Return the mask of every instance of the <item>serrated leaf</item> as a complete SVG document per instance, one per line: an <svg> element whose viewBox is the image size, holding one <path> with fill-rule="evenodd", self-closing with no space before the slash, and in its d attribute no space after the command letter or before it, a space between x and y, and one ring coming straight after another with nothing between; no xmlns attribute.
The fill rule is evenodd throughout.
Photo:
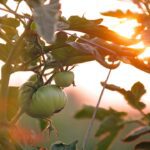
<svg viewBox="0 0 150 150"><path fill-rule="evenodd" d="M48 3L50 4L45 5L41 2L33 1L28 1L29 5L31 5L31 6L33 10L33 12L34 20L37 25L37 31L39 35L43 37L46 41L46 42L51 43L54 41L54 33L56 30L58 18L59 11L60 7L59 0L52 0Z"/></svg>
<svg viewBox="0 0 150 150"><path fill-rule="evenodd" d="M95 59L96 60L102 65L107 68L115 69L115 68L119 66L119 64L108 64L105 60L102 55L100 55L99 51L96 49L97 48L87 43L72 42L68 42L70 43L66 43L68 44L79 51L83 52L83 53L92 55Z"/></svg>
<svg viewBox="0 0 150 150"><path fill-rule="evenodd" d="M139 15L142 15L134 12L130 12L132 11L128 10L125 12L124 12L121 10L117 10L115 11L110 11L101 13L102 15L107 16L121 18L131 18L134 19L132 18L136 19Z"/></svg>
<svg viewBox="0 0 150 150"><path fill-rule="evenodd" d="M145 95L146 91L144 86L141 82L137 82L132 86L131 90L132 94L136 97L135 98L137 101L140 100L140 99L143 95L144 93Z"/></svg>
<svg viewBox="0 0 150 150"><path fill-rule="evenodd" d="M109 90L118 92L122 94L125 94L126 92L126 90L120 87L113 84L106 84L103 82L101 82L101 85L106 87L105 88Z"/></svg>
<svg viewBox="0 0 150 150"><path fill-rule="evenodd" d="M95 108L91 106L84 106L83 109L76 113L75 118L79 118L77 119L84 118L91 118ZM107 116L109 115L109 113L106 109L102 108L99 108L96 115L96 119L102 120L103 119Z"/></svg>
<svg viewBox="0 0 150 150"><path fill-rule="evenodd" d="M144 90L140 92L142 93L140 94L138 93L141 93L137 91L137 87L139 88L137 85L139 85L139 83L134 87L136 88L131 89L133 90L131 91L128 90L128 91L118 86L111 84L107 84L105 85L104 82L101 82L102 86L105 86L106 89L113 90L111 91L116 91L123 95L125 99L128 103L129 105L136 109L140 110L144 109L146 105L142 102L140 101L141 99L139 98L142 98L138 96L140 95L140 96L144 95L142 94ZM140 87L141 89L141 84ZM136 94L138 95L135 95Z"/></svg>
<svg viewBox="0 0 150 150"><path fill-rule="evenodd" d="M111 133L111 134L106 135L106 137L102 139L98 142L97 149L98 150L108 150L111 145L111 144L117 135L120 129L116 129L118 130L113 130Z"/></svg>
<svg viewBox="0 0 150 150"><path fill-rule="evenodd" d="M54 59L58 60L59 61L64 61L62 62L69 60L67 59L71 59L71 58L76 56L81 55L81 52L77 51L77 50L70 46L66 46L52 50L51 54L53 55Z"/></svg>
<svg viewBox="0 0 150 150"><path fill-rule="evenodd" d="M142 102L139 102L141 101L134 96L136 95L132 95L134 94L130 91L126 91L126 93L124 95L125 99L127 100L128 104L132 106L132 107L137 109L140 110L144 109L146 105Z"/></svg>
<svg viewBox="0 0 150 150"><path fill-rule="evenodd" d="M150 126L146 126L142 127L139 127L131 131L123 140L125 142L130 142L135 140L141 136L146 134L149 133L150 133Z"/></svg>
<svg viewBox="0 0 150 150"><path fill-rule="evenodd" d="M150 141L145 141L138 143L137 145L136 143L135 150L150 150Z"/></svg>
<svg viewBox="0 0 150 150"><path fill-rule="evenodd" d="M104 20L100 18L100 19L93 20L89 20L84 17L75 16L71 16L68 20L68 22L72 28L78 28L88 25L88 24L93 25L98 25Z"/></svg>
<svg viewBox="0 0 150 150"><path fill-rule="evenodd" d="M125 116L127 114L124 112L119 112L111 108L107 109L109 110L103 108L99 108L96 115L96 119L101 120L102 120L110 115L113 115L119 118L121 118ZM76 113L75 118L79 118L77 119L84 118L91 118L94 111L95 107L89 106L84 106L83 109Z"/></svg>
<svg viewBox="0 0 150 150"><path fill-rule="evenodd" d="M114 130L121 127L120 126L122 120L121 120L118 118L112 115L107 117L101 122L101 123L99 128L97 132L96 133L97 138L98 137L105 133L110 132L110 133Z"/></svg>
<svg viewBox="0 0 150 150"><path fill-rule="evenodd" d="M77 150L76 146L78 142L79 141L75 141L70 144L65 144L61 142L58 142L54 144L51 146L51 150Z"/></svg>
<svg viewBox="0 0 150 150"><path fill-rule="evenodd" d="M68 19L68 22L70 26L68 29L69 30L73 30L78 31L89 34L90 36L94 36L98 37L107 41L109 41L122 45L131 45L139 42L139 40L135 39L129 39L119 35L119 34L113 31L102 25L94 24L96 23L91 23L91 21L86 19L87 18L81 18L77 16L72 16L72 17Z"/></svg>

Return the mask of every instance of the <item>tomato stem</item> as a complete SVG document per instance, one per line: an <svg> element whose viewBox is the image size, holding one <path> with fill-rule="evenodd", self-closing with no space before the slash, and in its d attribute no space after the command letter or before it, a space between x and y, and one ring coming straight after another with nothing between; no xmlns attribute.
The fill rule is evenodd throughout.
<svg viewBox="0 0 150 150"><path fill-rule="evenodd" d="M24 112L21 108L17 111L16 115L12 118L11 123L11 124L15 124L19 119Z"/></svg>

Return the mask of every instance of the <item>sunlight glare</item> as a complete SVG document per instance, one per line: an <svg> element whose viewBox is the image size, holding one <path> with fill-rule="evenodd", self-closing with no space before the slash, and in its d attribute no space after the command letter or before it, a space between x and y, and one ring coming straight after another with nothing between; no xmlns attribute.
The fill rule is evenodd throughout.
<svg viewBox="0 0 150 150"><path fill-rule="evenodd" d="M146 48L144 52L140 55L139 56L138 58L143 59L145 59L150 58L150 47Z"/></svg>
<svg viewBox="0 0 150 150"><path fill-rule="evenodd" d="M115 31L121 35L128 38L131 38L135 32L134 29L138 24L136 20L134 19L131 20L127 19L123 19L125 20L121 20L118 25L116 25L112 27L114 31Z"/></svg>

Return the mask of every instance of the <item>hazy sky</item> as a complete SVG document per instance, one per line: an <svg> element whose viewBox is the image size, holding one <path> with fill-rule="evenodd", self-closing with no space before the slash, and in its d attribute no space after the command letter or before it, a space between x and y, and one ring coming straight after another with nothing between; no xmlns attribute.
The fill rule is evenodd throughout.
<svg viewBox="0 0 150 150"><path fill-rule="evenodd" d="M62 6L62 14L66 17L68 17L72 15L78 15L82 16L84 15L89 18L99 18L100 16L100 12L109 10L113 10L119 8L124 10L131 9L137 12L137 8L126 0L122 1L112 0L61 0ZM84 94L87 94L90 98L91 101L96 102L98 98L101 89L100 82L104 80L105 79L108 72L108 69L103 68L103 67L96 62L89 62L84 64L78 65L75 69L74 68L76 85L84 90ZM115 84L121 86L125 88L129 88L134 82L139 81L143 82L145 85L148 92L150 93L150 78L149 74L146 73L136 69L133 67L128 65L122 64L119 68L113 71L110 78L109 83ZM110 106L114 107L118 106L119 108L121 105L124 110L127 106L124 101L122 96L115 92L106 91L103 98L102 102L102 106ZM10 84L14 84L14 82L18 84L20 84L26 80L28 76L24 76L24 75L20 73L16 75L12 75L11 79ZM105 19L104 24L111 27L111 28L116 26L116 22ZM150 94L148 94L143 97L143 100L148 104L150 101ZM22 10L26 9L23 4L22 6ZM10 1L10 5L12 5L11 0ZM15 80L16 78L17 76L17 81Z"/></svg>

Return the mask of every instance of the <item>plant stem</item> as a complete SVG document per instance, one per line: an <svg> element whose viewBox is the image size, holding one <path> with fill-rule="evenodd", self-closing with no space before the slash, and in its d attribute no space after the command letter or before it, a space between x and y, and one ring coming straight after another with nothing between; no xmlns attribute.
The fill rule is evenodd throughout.
<svg viewBox="0 0 150 150"><path fill-rule="evenodd" d="M27 26L25 30L18 40L15 44L14 46L11 50L6 61L6 62L2 68L2 77L1 90L1 94L0 105L1 103L0 112L0 122L7 122L7 106L8 94L8 90L9 82L11 71L11 64L13 60L16 56L15 54L19 52L20 48L20 46L28 28L30 27L31 21L30 21Z"/></svg>
<svg viewBox="0 0 150 150"><path fill-rule="evenodd" d="M10 75L10 66L6 66L6 65L2 67L1 74L1 79L2 77L1 82L1 91L0 106L1 104L0 111L0 122L2 123L7 122L7 103L8 91L8 87Z"/></svg>
<svg viewBox="0 0 150 150"><path fill-rule="evenodd" d="M105 81L103 82L105 83L100 94L99 98L94 111L90 122L87 130L84 138L82 146L82 150L85 150L86 148L86 146L88 142L91 131L95 120L96 114L98 110L102 97L104 93L105 87L110 76L112 70L110 69L107 76Z"/></svg>
<svg viewBox="0 0 150 150"><path fill-rule="evenodd" d="M22 114L24 113L22 109L19 109L14 117L12 118L11 123L11 124L15 124L19 119Z"/></svg>

